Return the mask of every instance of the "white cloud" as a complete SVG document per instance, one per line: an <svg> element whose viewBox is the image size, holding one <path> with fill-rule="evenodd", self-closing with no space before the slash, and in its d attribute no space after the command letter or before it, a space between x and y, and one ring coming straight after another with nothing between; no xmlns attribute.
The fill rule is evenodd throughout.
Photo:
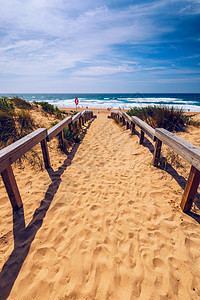
<svg viewBox="0 0 200 300"><path fill-rule="evenodd" d="M102 1L101 7L98 0L87 0L83 1L77 0L70 1L60 0L0 0L1 13L0 26L3 30L0 30L0 74L42 78L47 81L53 76L59 79L62 75L67 77L74 76L81 77L81 81L84 76L99 76L126 73L130 74L139 71L152 71L164 67L153 65L150 61L135 54L133 46L132 53L121 52L120 50L115 50L116 46L125 47L128 45L148 44L159 42L163 34L173 31L173 27L169 26L159 25L159 22L155 22L155 16L160 17L161 12L168 11L168 5L171 3L181 3L181 0L161 0L138 5L132 5L121 8L113 8ZM168 13L176 13L174 10Z"/></svg>
<svg viewBox="0 0 200 300"><path fill-rule="evenodd" d="M127 65L122 65L120 66L99 66L89 67L81 70L74 73L75 76L93 76L110 75L120 73L133 72L134 70L134 68Z"/></svg>
<svg viewBox="0 0 200 300"><path fill-rule="evenodd" d="M2 37L0 44L0 54L1 70L7 73L22 74L26 75L33 71L36 74L54 73L64 69L75 67L77 63L95 60L98 56L107 54L107 58L112 56L112 46L116 44L129 43L136 43L147 40L158 35L161 29L155 27L148 19L141 21L137 18L137 6L134 12L133 7L124 9L123 11L116 10L112 10L105 6L83 11L76 14L77 10L72 5L68 11L66 3L61 0L51 1L42 1L36 0L28 1L13 0L1 2L2 16L0 20L0 25L4 26L6 35ZM69 10L73 11L71 16Z"/></svg>

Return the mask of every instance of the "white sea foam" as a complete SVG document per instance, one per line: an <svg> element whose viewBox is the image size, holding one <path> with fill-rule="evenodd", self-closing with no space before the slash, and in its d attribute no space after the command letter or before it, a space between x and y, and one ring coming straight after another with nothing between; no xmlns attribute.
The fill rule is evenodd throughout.
<svg viewBox="0 0 200 300"><path fill-rule="evenodd" d="M121 108L125 108L127 109L135 107L145 107L149 105L166 105L170 107L172 106L176 108L181 108L186 111L188 110L193 111L200 111L199 101L198 96L192 99L190 93L188 98L184 94L180 94L180 96L175 97L171 95L171 97L166 95L155 97L149 95L150 97L144 95L144 97L138 95L135 97L132 95L126 97L124 94L118 94L114 95L110 94L106 95L97 94L93 95L88 94L78 96L79 102L79 107L100 108L113 108L117 109ZM62 108L66 107L70 107L75 108L76 106L74 101L75 99L74 95L68 96L56 94L54 95L48 94L50 95L30 95L29 99L32 103L33 100L40 101L47 101L55 106ZM27 99L25 94L23 98Z"/></svg>

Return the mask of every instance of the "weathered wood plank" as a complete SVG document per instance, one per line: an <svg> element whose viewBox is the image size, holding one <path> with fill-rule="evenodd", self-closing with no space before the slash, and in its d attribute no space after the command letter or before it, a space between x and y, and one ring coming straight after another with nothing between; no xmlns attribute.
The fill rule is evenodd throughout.
<svg viewBox="0 0 200 300"><path fill-rule="evenodd" d="M64 147L64 136L63 131L62 129L58 135L59 145L62 150Z"/></svg>
<svg viewBox="0 0 200 300"><path fill-rule="evenodd" d="M9 165L5 170L1 172L1 174L4 184L6 188L7 193L9 197L11 204L13 208L17 207L19 208L23 205L22 202L21 198L17 185L13 171L11 165Z"/></svg>
<svg viewBox="0 0 200 300"><path fill-rule="evenodd" d="M160 156L162 144L162 140L161 142L157 137L156 140L154 151L153 164L154 166L158 166L158 163Z"/></svg>
<svg viewBox="0 0 200 300"><path fill-rule="evenodd" d="M127 113L123 112L123 115L126 120L129 124L130 126L132 121L131 118Z"/></svg>
<svg viewBox="0 0 200 300"><path fill-rule="evenodd" d="M133 135L135 132L135 123L133 122L131 122L131 129Z"/></svg>
<svg viewBox="0 0 200 300"><path fill-rule="evenodd" d="M47 137L47 129L45 128L40 128L35 131L31 133L23 138L4 148L0 151L0 172L1 172L14 162L28 151L37 144Z"/></svg>
<svg viewBox="0 0 200 300"><path fill-rule="evenodd" d="M58 136L58 133L62 130L72 121L72 117L68 117L66 118L48 130L47 140L48 142L52 140L57 134Z"/></svg>
<svg viewBox="0 0 200 300"><path fill-rule="evenodd" d="M132 116L134 117L131 117L132 121L141 129L142 129L144 133L148 135L154 142L155 138L155 130L150 126L146 123L137 117L136 116Z"/></svg>
<svg viewBox="0 0 200 300"><path fill-rule="evenodd" d="M180 205L183 211L184 212L185 212L189 211L193 203L200 181L200 171L198 170L193 166L191 166L190 174L189 175L184 192L181 203L181 205Z"/></svg>
<svg viewBox="0 0 200 300"><path fill-rule="evenodd" d="M51 164L50 163L49 151L48 150L47 142L46 138L44 139L40 142L41 144L42 151L45 167L46 169L50 168Z"/></svg>
<svg viewBox="0 0 200 300"><path fill-rule="evenodd" d="M139 144L143 144L144 138L144 132L141 128L140 139Z"/></svg>
<svg viewBox="0 0 200 300"><path fill-rule="evenodd" d="M197 147L193 145L179 137L168 131L162 128L160 128L155 130L155 134L157 138L167 145L178 154L188 161L191 165L193 165L196 169L200 170L200 148Z"/></svg>
<svg viewBox="0 0 200 300"><path fill-rule="evenodd" d="M75 124L73 123L77 122L77 120L81 117L82 113L80 112L78 113L72 117L72 123Z"/></svg>
<svg viewBox="0 0 200 300"><path fill-rule="evenodd" d="M82 125L84 125L85 121L85 115L84 117L85 113L85 109L81 114L82 121Z"/></svg>

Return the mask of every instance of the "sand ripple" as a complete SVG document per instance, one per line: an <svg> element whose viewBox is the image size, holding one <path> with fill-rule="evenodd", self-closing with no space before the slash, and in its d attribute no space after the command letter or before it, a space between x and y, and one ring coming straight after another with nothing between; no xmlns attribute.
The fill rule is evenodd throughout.
<svg viewBox="0 0 200 300"><path fill-rule="evenodd" d="M200 299L200 255L199 224L192 218L182 213L178 207L181 195L176 193L180 188L176 180L166 172L155 168L151 165L152 155L149 149L150 145L146 142L144 146L138 145L138 136L131 136L129 131L125 131L115 124L113 120L107 119L105 114L100 114L96 120L92 123L84 139L71 162L65 161L60 171L49 177L46 171L38 175L38 178L31 178L33 186L30 193L31 201L24 199L24 208L27 230L24 238L25 229L23 229L21 239L17 237L18 244L14 246L10 241L11 251L6 245L12 237L12 215L9 219L9 210L1 222L4 229L6 223L11 229L0 238L1 252L5 254L1 261L1 267L7 261L6 270L2 271L6 279L13 278L13 273L9 274L8 270L13 268L12 264L18 264L17 258L21 258L23 262L13 283L10 294L9 299L61 299L120 299L124 300L133 299ZM7 202L5 196L1 201L5 213ZM30 249L24 250L26 240L30 241ZM8 259L14 247L17 248L12 259ZM30 224L32 213L37 207L37 213ZM5 283L2 278L0 287L5 287ZM40 200L44 199L40 207Z"/></svg>

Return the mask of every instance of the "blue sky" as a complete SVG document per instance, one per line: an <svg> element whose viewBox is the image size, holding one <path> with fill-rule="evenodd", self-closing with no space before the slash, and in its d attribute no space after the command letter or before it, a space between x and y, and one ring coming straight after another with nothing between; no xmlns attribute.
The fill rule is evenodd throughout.
<svg viewBox="0 0 200 300"><path fill-rule="evenodd" d="M200 0L160 0L156 1L100 0L7 0L0 0L0 93L46 93L117 92L200 92Z"/></svg>

